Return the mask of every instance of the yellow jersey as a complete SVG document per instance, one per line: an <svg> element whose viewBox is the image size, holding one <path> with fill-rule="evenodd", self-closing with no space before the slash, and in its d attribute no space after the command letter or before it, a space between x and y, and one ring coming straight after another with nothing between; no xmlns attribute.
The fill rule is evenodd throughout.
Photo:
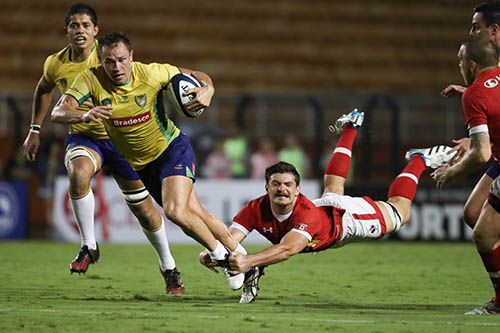
<svg viewBox="0 0 500 333"><path fill-rule="evenodd" d="M179 68L168 64L160 64L156 63L146 64L132 61L130 81L122 85L115 85L107 76L102 66L87 70L78 76L71 87L64 93L75 98L81 104L90 97L96 106L104 106L109 105L113 107L112 114L108 120L103 122L109 136L120 153L125 157L135 170L140 170L161 155L172 141L181 133L176 126L167 116L163 108L162 90L168 83L172 77L180 72Z"/></svg>
<svg viewBox="0 0 500 333"><path fill-rule="evenodd" d="M43 76L46 81L57 86L61 93L64 94L70 87L78 74L88 69L99 65L99 61L97 51L97 44L94 44L91 55L84 61L80 63L75 63L70 60L71 49L69 45L60 51L49 56L45 61L43 69ZM94 123L81 123L69 125L69 134L77 133L86 135L95 140L109 139L104 127L102 124ZM78 108L84 111L88 111L89 107L82 105Z"/></svg>

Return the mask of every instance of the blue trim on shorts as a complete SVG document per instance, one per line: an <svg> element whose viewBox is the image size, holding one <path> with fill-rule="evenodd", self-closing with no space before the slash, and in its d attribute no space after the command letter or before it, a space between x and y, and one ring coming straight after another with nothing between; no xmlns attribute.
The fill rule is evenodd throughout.
<svg viewBox="0 0 500 333"><path fill-rule="evenodd" d="M107 167L110 172L115 176L128 180L138 180L140 179L138 174L118 151L110 139L100 140L95 140L81 134L69 134L65 139L64 146L65 144L65 151L76 146L85 146L97 152L101 159L103 167Z"/></svg>
<svg viewBox="0 0 500 333"><path fill-rule="evenodd" d="M195 181L195 163L194 152L188 137L181 133L178 137L174 139L160 156L148 164L142 169L137 172L151 195L159 205L162 205L161 188L162 190L162 182L166 177L179 175L187 177Z"/></svg>
<svg viewBox="0 0 500 333"><path fill-rule="evenodd" d="M495 161L488 167L488 168L485 173L486 174L490 177L490 178L495 179L500 175L500 166L499 162Z"/></svg>

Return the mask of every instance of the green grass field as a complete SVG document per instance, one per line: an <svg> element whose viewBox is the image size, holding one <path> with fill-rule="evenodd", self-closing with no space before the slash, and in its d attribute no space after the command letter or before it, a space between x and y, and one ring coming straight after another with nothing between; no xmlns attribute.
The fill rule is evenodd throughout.
<svg viewBox="0 0 500 333"><path fill-rule="evenodd" d="M78 250L78 244L30 241L26 242L0 242L0 332L25 331L108 331L133 332L152 331L175 332L454 332L500 332L500 316L463 316L464 312L489 300L493 293L487 276L474 249L471 244L380 242L347 245L343 249L325 251L316 255L304 254L296 256L286 262L268 267L256 302L249 304L238 304L240 291L233 292L227 288L222 274L215 274L198 264L197 257L202 248L198 246L171 246L186 288L186 295L166 295L154 252L148 245L123 245L101 244L101 260L84 276L70 275L68 265ZM250 252L261 247L249 247Z"/></svg>

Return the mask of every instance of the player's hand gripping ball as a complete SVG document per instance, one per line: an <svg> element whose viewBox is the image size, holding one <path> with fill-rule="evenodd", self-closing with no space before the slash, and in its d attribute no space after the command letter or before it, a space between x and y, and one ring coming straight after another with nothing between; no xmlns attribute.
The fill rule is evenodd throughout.
<svg viewBox="0 0 500 333"><path fill-rule="evenodd" d="M183 105L195 98L195 94L191 94L184 96L185 92L193 88L201 87L201 84L193 77L187 74L181 73L173 76L167 86L167 95L174 109L185 117L194 118L198 117L204 112L205 108L195 111L188 111Z"/></svg>

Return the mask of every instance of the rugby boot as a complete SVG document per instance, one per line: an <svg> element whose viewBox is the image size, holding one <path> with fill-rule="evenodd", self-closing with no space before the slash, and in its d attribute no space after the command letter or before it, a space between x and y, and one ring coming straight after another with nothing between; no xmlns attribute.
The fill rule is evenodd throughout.
<svg viewBox="0 0 500 333"><path fill-rule="evenodd" d="M443 145L439 145L428 148L416 149L411 149L405 153L405 157L408 162L413 156L417 155L421 156L424 160L427 167L434 169L438 168L443 165L452 160L456 153L448 154L448 152L453 148Z"/></svg>
<svg viewBox="0 0 500 333"><path fill-rule="evenodd" d="M168 269L164 271L160 270L161 273L165 281L166 287L166 294L184 294L185 290L184 291L184 286L181 279L180 274L176 267L173 269Z"/></svg>
<svg viewBox="0 0 500 333"><path fill-rule="evenodd" d="M70 264L70 270L71 274L75 273L84 274L87 272L89 265L97 262L100 256L98 244L96 244L96 250L89 249L87 245L83 246L74 260Z"/></svg>

